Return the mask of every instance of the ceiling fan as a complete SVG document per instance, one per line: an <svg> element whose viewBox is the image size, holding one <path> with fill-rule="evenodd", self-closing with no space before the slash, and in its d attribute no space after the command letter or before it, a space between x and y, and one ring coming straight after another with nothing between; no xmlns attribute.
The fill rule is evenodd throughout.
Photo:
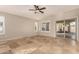
<svg viewBox="0 0 79 59"><path fill-rule="evenodd" d="M41 11L47 8L45 7L40 8L38 5L34 5L34 9L28 9L31 11L35 11L35 14L39 12L42 13L44 13L44 11Z"/></svg>

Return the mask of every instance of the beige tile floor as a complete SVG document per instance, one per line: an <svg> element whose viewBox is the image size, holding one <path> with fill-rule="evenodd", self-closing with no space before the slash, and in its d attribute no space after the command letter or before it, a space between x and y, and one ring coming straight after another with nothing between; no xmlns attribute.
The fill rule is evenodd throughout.
<svg viewBox="0 0 79 59"><path fill-rule="evenodd" d="M69 39L57 38L42 36L35 36L31 37L27 37L19 39L14 40L10 40L5 43L0 45L1 46L5 45L3 46L5 47L0 47L0 53L8 53L21 54L29 54L27 53L32 54L54 54L52 53L57 54L61 54L59 53L66 54L64 53L68 54L73 53L74 54L75 53L79 53L79 42L78 42L74 40ZM4 52L1 52L2 51Z"/></svg>

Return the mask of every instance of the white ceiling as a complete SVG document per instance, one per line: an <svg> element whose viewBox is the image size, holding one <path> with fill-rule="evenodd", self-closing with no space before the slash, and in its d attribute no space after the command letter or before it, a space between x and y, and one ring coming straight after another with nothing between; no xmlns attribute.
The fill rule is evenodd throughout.
<svg viewBox="0 0 79 59"><path fill-rule="evenodd" d="M79 6L73 5L40 5L40 7L46 7L46 10L44 10L45 13L44 14L38 13L40 14L36 14L32 11L30 11L28 10L34 8L34 6L32 5L0 5L0 12L6 12L12 14L21 16L31 18L37 20L39 20L45 17L52 15L56 15L60 13L61 13L74 9L79 8Z"/></svg>

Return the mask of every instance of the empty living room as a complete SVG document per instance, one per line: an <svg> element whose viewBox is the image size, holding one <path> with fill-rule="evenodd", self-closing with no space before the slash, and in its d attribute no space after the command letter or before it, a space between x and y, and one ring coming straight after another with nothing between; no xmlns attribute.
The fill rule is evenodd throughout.
<svg viewBox="0 0 79 59"><path fill-rule="evenodd" d="M76 54L74 53L78 54L79 52L79 46L78 48L79 44L79 5L0 5L0 54Z"/></svg>

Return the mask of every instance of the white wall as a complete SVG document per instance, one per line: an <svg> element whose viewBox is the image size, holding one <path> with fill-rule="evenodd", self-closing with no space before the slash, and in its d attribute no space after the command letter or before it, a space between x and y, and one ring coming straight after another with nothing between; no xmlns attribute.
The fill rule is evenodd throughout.
<svg viewBox="0 0 79 59"><path fill-rule="evenodd" d="M0 11L0 16L5 16L5 34L4 35L0 35L0 40L3 39L1 40L6 39L17 37L24 36L30 36L35 35L34 26L35 21L31 19L19 16L13 15L6 13L1 13Z"/></svg>
<svg viewBox="0 0 79 59"><path fill-rule="evenodd" d="M31 19L23 17L18 16L5 13L0 12L0 16L5 16L6 17L5 22L5 35L0 35L0 40L3 39L1 40L5 39L17 37L24 36L31 36L36 35L36 33L34 29L34 25L35 21ZM77 17L75 16L79 16L79 9L74 9L76 10L73 10L63 13L56 15L58 16L52 16L54 15L44 18L43 19L38 21L39 25L39 30L37 34L48 36L56 37L55 32L55 21L60 20L61 20ZM41 32L40 27L41 27L41 23L43 22L47 22L45 21L50 21L50 32ZM79 34L79 30L78 29L78 34ZM79 39L79 35L77 36ZM79 24L78 23L78 25L79 25ZM79 29L79 26L78 27Z"/></svg>
<svg viewBox="0 0 79 59"><path fill-rule="evenodd" d="M79 17L79 9L75 9L75 10L68 11L57 15L56 17L51 17L51 16L44 19L43 17L43 19L39 21L39 28L41 28L41 24L40 26L41 23L46 21L49 20L50 22L50 28L51 26L50 31L50 32L45 33L47 32L41 32L39 29L39 34L42 35L49 36L56 37L55 30L55 22L59 20L63 20L68 19L77 18L77 20L79 20L78 15ZM79 39L79 29L78 31L79 27L79 24L76 25L78 25L77 28L78 26L77 30L78 34L77 32L78 36L77 35L78 38L76 39Z"/></svg>

